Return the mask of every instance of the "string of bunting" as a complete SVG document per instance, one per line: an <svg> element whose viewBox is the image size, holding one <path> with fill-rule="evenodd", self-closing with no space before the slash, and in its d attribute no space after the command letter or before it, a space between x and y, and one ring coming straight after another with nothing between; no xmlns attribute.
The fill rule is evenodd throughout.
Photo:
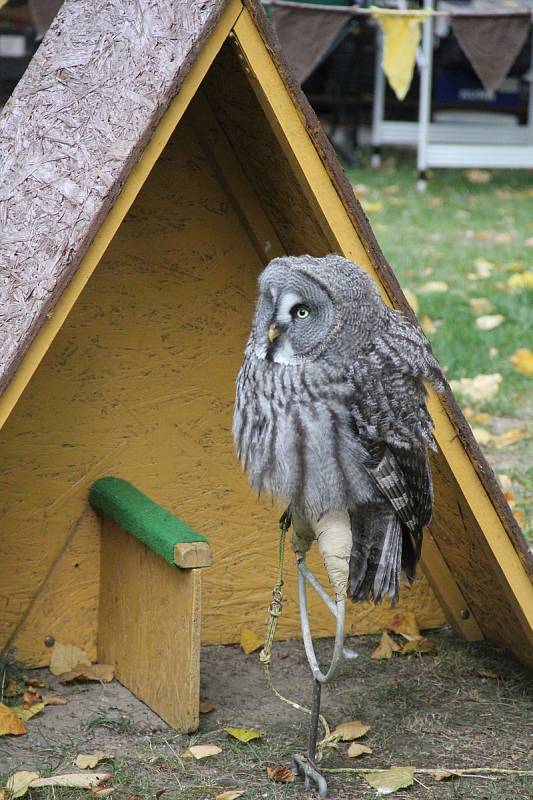
<svg viewBox="0 0 533 800"><path fill-rule="evenodd" d="M491 7L470 9L412 9L408 10L389 8L373 5L369 8L334 6L293 2L289 0L270 0L273 20L283 48L298 80L302 83L334 44L345 24L353 17L369 15L380 26L383 36L382 68L398 99L404 100L412 81L421 35L422 24L429 18L447 18L462 49L487 92L492 96L501 85L527 39L533 16L532 5L504 9Z"/></svg>

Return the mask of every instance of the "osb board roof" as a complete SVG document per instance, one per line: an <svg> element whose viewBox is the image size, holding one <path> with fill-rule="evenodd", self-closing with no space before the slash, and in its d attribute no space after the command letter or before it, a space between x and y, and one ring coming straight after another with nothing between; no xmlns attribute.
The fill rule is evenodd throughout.
<svg viewBox="0 0 533 800"><path fill-rule="evenodd" d="M139 0L134 5L127 0L104 0L96 16L89 0L66 1L0 118L0 374L0 393L5 388L29 345L69 281L156 126L180 86L229 0ZM243 0L255 21L330 176L383 283L397 308L414 317L319 123L300 88L292 78L258 0ZM459 436L527 571L533 575L532 558L517 524L450 391L444 401Z"/></svg>

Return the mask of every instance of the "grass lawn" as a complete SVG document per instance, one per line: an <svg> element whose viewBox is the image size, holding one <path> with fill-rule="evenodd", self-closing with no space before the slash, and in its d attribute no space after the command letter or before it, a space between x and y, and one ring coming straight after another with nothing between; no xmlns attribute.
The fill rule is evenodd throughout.
<svg viewBox="0 0 533 800"><path fill-rule="evenodd" d="M509 288L509 280L532 271L533 254L533 171L474 171L474 178L486 179L484 183L472 182L464 170L435 170L431 175L426 194L417 193L414 155L399 154L396 149L379 170L362 163L361 168L349 170L348 175L368 215L382 249L403 287L414 293L418 302L418 314L449 380L474 377L480 374L498 374L502 376L497 393L490 399L459 398L480 443L508 495L518 520L529 538L533 539L533 468L530 455L533 406L533 379L519 372L510 359L519 348L533 349L533 290L525 288ZM487 330L476 328L476 319L487 316L505 318L497 327ZM468 302L482 298L475 312ZM431 290L431 283L442 283L441 291Z"/></svg>

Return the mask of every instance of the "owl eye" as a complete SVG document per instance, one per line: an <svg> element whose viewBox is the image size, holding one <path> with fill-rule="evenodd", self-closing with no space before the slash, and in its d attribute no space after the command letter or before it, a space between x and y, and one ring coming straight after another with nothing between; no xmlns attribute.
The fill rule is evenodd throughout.
<svg viewBox="0 0 533 800"><path fill-rule="evenodd" d="M293 307L291 313L293 317L301 320L305 319L309 316L310 312L309 307L300 304Z"/></svg>

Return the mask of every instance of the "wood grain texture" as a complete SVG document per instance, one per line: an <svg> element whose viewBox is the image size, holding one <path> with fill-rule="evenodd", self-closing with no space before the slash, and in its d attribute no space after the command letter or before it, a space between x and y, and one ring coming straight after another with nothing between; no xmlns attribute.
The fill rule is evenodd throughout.
<svg viewBox="0 0 533 800"><path fill-rule="evenodd" d="M179 543L175 545L174 552L174 563L179 567L186 569L211 566L213 562L212 552L209 544L200 542L192 543Z"/></svg>
<svg viewBox="0 0 533 800"><path fill-rule="evenodd" d="M240 365L256 294L256 280L263 263L254 242L212 164L213 153L204 151L185 117L180 124L105 255L0 434L5 469L0 482L0 510L5 514L0 551L0 610L0 643L9 642L17 625L38 594L73 525L86 508L89 485L102 474L122 476L210 539L216 561L204 578L204 643L237 642L243 625L261 632L276 574L278 510L255 499L232 451L231 424L235 377ZM419 613L421 625L432 627L443 623L443 614L424 580L404 593L402 602ZM295 571L291 560L287 583L287 606L279 628L280 637L296 636L299 631ZM379 631L387 611L367 605L349 608L349 631ZM310 600L318 635L329 635L333 631L328 610L313 596ZM84 642L96 629L96 610L80 621L79 636ZM70 606L68 586L55 600L63 610ZM35 658L47 659L40 642L35 642ZM317 555L309 562L324 577Z"/></svg>
<svg viewBox="0 0 533 800"><path fill-rule="evenodd" d="M168 723L181 732L190 732L198 729L199 713L200 639L200 602L201 570L182 570L170 565L146 546L109 520L104 519L102 526L100 593L100 609L98 627L98 658L100 662L114 664L117 679Z"/></svg>

